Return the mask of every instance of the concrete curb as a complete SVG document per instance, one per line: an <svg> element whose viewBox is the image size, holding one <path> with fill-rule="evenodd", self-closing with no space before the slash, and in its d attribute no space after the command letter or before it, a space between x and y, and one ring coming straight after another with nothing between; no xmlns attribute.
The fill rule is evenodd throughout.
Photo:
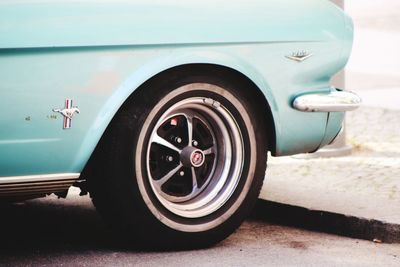
<svg viewBox="0 0 400 267"><path fill-rule="evenodd" d="M334 234L377 242L392 243L400 243L400 224L396 224L388 223L376 220L371 220L352 216L348 216L341 214L315 210L310 210L305 208L267 201L259 200L252 214L252 218L266 220L275 223L302 228L310 230Z"/></svg>

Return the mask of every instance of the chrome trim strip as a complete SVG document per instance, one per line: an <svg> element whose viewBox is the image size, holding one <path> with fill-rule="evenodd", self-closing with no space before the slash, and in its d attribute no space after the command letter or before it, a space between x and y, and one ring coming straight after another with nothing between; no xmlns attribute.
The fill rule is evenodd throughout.
<svg viewBox="0 0 400 267"><path fill-rule="evenodd" d="M77 179L80 177L80 173L61 173L59 174L54 174L36 175L18 176L4 177L0 177L0 185L4 184L17 183L25 183L34 182L47 181L68 180L72 180Z"/></svg>
<svg viewBox="0 0 400 267"><path fill-rule="evenodd" d="M11 194L9 195L20 193L44 192L54 192L67 190L73 183L73 181L69 182L71 183L66 184L49 186L45 185L43 185L39 187L38 186L32 187L29 183L28 185L24 187L20 187L4 188L0 187L0 196L2 196L6 194Z"/></svg>
<svg viewBox="0 0 400 267"><path fill-rule="evenodd" d="M309 94L303 95L296 97L293 103L293 108L300 111L305 112L340 112L351 111L357 109L361 104L361 98L356 94L352 92L333 88L331 92L327 94L317 93L319 94Z"/></svg>

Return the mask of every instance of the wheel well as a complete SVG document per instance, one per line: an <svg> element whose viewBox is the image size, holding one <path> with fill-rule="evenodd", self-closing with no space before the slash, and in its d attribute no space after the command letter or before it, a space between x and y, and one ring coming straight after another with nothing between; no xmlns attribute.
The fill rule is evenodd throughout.
<svg viewBox="0 0 400 267"><path fill-rule="evenodd" d="M265 132L267 133L268 143L268 150L275 154L276 141L275 126L270 106L264 95L255 83L242 73L229 67L211 64L187 64L171 68L161 72L149 79L133 92L123 104L117 112L123 112L124 108L130 105L134 99L146 97L146 90L145 90L150 82L157 82L158 79L161 82L166 82L165 80L172 79L178 75L189 75L192 73L205 73L217 77L223 77L231 82L240 85L241 88L250 88L246 92L246 94L239 95L242 97L252 105L257 112L258 117L257 126L260 127L265 127ZM107 131L109 127L108 126L105 132L96 147L84 169L81 176L84 180L90 177L97 163L101 160L102 146L101 144L105 141Z"/></svg>
<svg viewBox="0 0 400 267"><path fill-rule="evenodd" d="M145 97L144 87L146 88L147 83L154 82L154 80L158 80L163 81L169 77L171 78L177 75L189 75L192 73L206 73L216 77L223 77L238 84L243 88L249 88L243 96L247 98L246 100L255 105L255 110L257 110L259 118L264 119L261 123L265 124L269 144L268 150L274 154L276 146L276 136L274 120L269 103L265 96L257 85L244 74L234 69L224 66L212 64L185 64L168 69L157 74L149 79L136 90L131 95L125 102L123 106L129 105L130 102L137 97Z"/></svg>

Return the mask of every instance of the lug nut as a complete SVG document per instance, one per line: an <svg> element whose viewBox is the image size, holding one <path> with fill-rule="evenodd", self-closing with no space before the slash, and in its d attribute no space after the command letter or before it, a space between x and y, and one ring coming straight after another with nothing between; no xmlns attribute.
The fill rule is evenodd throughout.
<svg viewBox="0 0 400 267"><path fill-rule="evenodd" d="M195 140L193 140L192 143L193 146L197 146L198 144L199 143Z"/></svg>
<svg viewBox="0 0 400 267"><path fill-rule="evenodd" d="M171 156L167 156L167 161L172 162L173 161L173 157Z"/></svg>
<svg viewBox="0 0 400 267"><path fill-rule="evenodd" d="M185 174L184 171L180 171L179 175L182 176L186 175Z"/></svg>
<svg viewBox="0 0 400 267"><path fill-rule="evenodd" d="M183 140L179 137L175 137L174 140L175 142L180 144L182 141Z"/></svg>

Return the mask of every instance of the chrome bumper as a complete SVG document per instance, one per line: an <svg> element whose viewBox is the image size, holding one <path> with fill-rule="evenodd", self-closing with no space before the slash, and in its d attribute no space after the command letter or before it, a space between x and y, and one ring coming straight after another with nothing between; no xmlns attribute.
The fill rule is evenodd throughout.
<svg viewBox="0 0 400 267"><path fill-rule="evenodd" d="M320 93L316 94L308 94L296 97L293 102L293 108L300 111L307 112L338 112L351 111L357 109L361 104L361 99L359 96L352 92L339 89L333 89L330 93L324 94Z"/></svg>

